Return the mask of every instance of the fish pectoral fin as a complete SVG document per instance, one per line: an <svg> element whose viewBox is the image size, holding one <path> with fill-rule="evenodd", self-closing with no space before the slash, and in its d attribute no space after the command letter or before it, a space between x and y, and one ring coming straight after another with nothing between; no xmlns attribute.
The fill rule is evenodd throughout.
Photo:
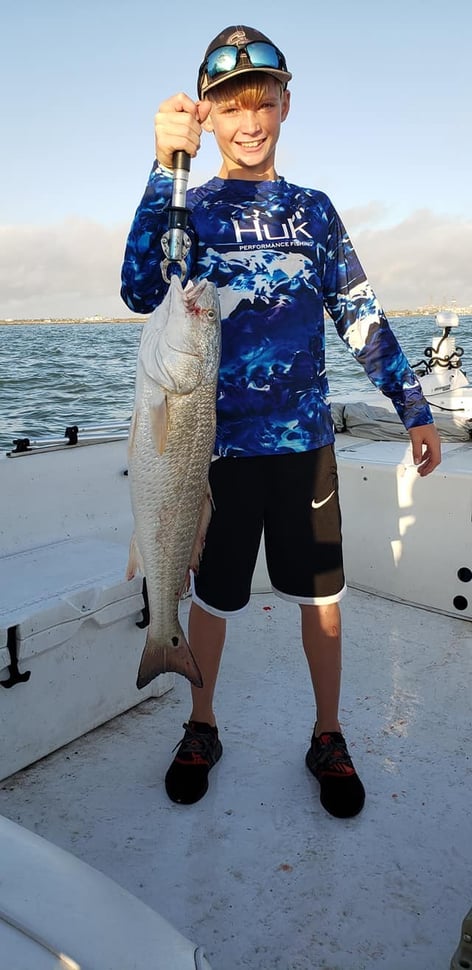
<svg viewBox="0 0 472 970"><path fill-rule="evenodd" d="M205 542L206 535L214 506L210 485L208 484L204 498L201 507L190 558L189 568L195 573L197 573Z"/></svg>
<svg viewBox="0 0 472 970"><path fill-rule="evenodd" d="M150 407L150 418L151 432L156 454L162 455L166 448L168 432L168 417L167 400L165 396L158 404L152 404Z"/></svg>
<svg viewBox="0 0 472 970"><path fill-rule="evenodd" d="M126 571L126 579L131 580L137 573L144 574L144 566L142 558L135 533L133 533L130 540L128 564Z"/></svg>

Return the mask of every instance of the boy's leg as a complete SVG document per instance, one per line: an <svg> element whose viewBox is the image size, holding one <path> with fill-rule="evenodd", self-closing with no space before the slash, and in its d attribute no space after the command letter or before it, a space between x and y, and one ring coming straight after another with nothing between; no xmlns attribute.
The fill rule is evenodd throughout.
<svg viewBox="0 0 472 970"><path fill-rule="evenodd" d="M267 560L274 591L300 605L302 640L309 667L316 703L316 721L310 748L306 756L307 765L320 784L320 800L330 814L340 817L349 817L357 814L363 806L365 793L351 760L339 724L339 706L341 679L341 619L339 602L345 591L342 554L341 517L338 495L338 480L335 454L332 446L325 446L317 451L281 457L277 471L271 477L266 498L265 536Z"/></svg>
<svg viewBox="0 0 472 970"><path fill-rule="evenodd" d="M168 796L172 801L183 804L192 804L201 799L208 789L208 776L211 769L221 757L222 747L218 734L213 708L213 698L225 637L226 619L212 615L196 604L192 602L189 618L189 641L192 651L202 675L203 685L200 689L191 685L193 705L189 722L184 724L185 734L178 746L178 751L166 774L165 785Z"/></svg>
<svg viewBox="0 0 472 970"><path fill-rule="evenodd" d="M356 816L362 809L365 799L365 791L352 763L339 723L339 705L341 682L341 616L338 602L326 605L301 606L301 623L303 644L310 672L316 702L316 718L311 744L306 756L307 766L320 783L320 800L327 811L334 816L344 818Z"/></svg>
<svg viewBox="0 0 472 970"><path fill-rule="evenodd" d="M189 619L189 643L202 675L203 685L200 689L192 687L192 712L188 723L184 725L185 733L165 780L167 793L173 801L188 804L198 801L207 791L209 771L219 759L222 753L213 707L213 698L225 639L226 618L245 608L250 596L251 580L257 556L262 529L262 508L257 499L257 461L246 459L219 459L210 465L210 483L215 507L208 530L198 574L194 579L193 596Z"/></svg>
<svg viewBox="0 0 472 970"><path fill-rule="evenodd" d="M189 618L189 641L193 655L202 674L203 687L191 687L193 705L190 720L207 723L214 727L216 723L213 707L213 698L224 644L226 629L226 619L221 617L212 615L197 604L192 602Z"/></svg>
<svg viewBox="0 0 472 970"><path fill-rule="evenodd" d="M324 732L339 731L340 727L338 718L341 681L341 614L338 601L324 606L301 605L301 628L303 645L308 664L316 702L316 735Z"/></svg>

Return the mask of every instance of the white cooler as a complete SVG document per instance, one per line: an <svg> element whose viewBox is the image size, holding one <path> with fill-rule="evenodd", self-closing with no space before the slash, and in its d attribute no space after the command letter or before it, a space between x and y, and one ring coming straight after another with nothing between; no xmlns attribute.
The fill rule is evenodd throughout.
<svg viewBox="0 0 472 970"><path fill-rule="evenodd" d="M152 696L158 697L174 685L174 674L162 674L141 691L136 688L136 677L147 631L137 626L143 611L142 579L124 580L128 549L122 544L98 538L80 537L55 542L5 556L0 559L0 778L4 778Z"/></svg>

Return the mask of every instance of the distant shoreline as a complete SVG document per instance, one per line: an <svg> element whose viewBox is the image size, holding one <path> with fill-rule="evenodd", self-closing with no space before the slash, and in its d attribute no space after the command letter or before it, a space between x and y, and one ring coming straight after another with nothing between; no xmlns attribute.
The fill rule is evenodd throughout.
<svg viewBox="0 0 472 970"><path fill-rule="evenodd" d="M94 317L72 318L49 318L27 319L15 319L11 318L0 320L0 326L21 325L84 325L133 324L142 324L148 319L147 315L140 316L136 315L131 317L116 318ZM420 307L414 310L405 309L385 310L387 318L418 317L424 317L433 316L442 311L451 310L460 316L467 315L472 315L472 306L465 307L437 306Z"/></svg>
<svg viewBox="0 0 472 970"><path fill-rule="evenodd" d="M148 317L144 315L139 317L119 318L49 318L27 319L6 319L0 320L0 326L27 325L86 325L131 324L131 323L142 324Z"/></svg>

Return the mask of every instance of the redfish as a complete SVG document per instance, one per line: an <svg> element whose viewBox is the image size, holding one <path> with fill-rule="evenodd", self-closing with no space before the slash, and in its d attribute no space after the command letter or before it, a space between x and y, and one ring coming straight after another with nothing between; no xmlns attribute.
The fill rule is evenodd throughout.
<svg viewBox="0 0 472 970"><path fill-rule="evenodd" d="M188 585L189 571L197 569L211 510L208 482L208 471L214 447L216 424L216 390L221 348L221 332L218 296L215 285L206 280L184 286L174 274L166 296L144 325L137 360L135 401L129 436L129 476L135 531L131 541L127 578L140 571L145 575L149 608L149 627L137 678L137 688L143 688L160 673L173 671L183 675L194 685L202 686L202 678L179 620L179 602Z"/></svg>

